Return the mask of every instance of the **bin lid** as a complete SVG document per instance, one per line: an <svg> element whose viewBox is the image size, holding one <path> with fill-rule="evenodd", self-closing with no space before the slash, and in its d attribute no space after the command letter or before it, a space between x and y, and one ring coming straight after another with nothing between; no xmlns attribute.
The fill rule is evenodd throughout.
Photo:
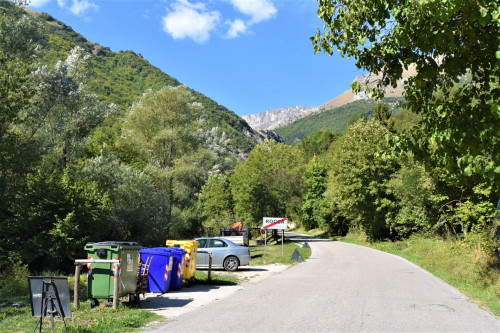
<svg viewBox="0 0 500 333"><path fill-rule="evenodd" d="M173 248L163 247L150 248L145 247L141 249L140 248L139 253L144 254L155 254L166 255L170 255L172 251L170 250Z"/></svg>
<svg viewBox="0 0 500 333"><path fill-rule="evenodd" d="M110 246L115 247L122 246L120 247L127 246L140 246L137 242L123 241L105 241L103 242L88 243L87 242L86 247L97 247Z"/></svg>

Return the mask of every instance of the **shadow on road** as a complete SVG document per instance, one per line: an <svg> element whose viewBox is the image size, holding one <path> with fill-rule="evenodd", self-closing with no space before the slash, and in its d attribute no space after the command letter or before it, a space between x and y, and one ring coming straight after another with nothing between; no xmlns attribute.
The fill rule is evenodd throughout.
<svg viewBox="0 0 500 333"><path fill-rule="evenodd" d="M296 242L306 242L306 241L310 243L313 242L331 242L334 240L319 238L313 236L300 234L290 233L285 232L285 239L286 237L289 241Z"/></svg>
<svg viewBox="0 0 500 333"><path fill-rule="evenodd" d="M159 296L155 297L149 297L146 299L141 301L140 307L143 309L150 309L159 310L169 308L178 308L183 307L190 303L194 300L193 298L183 299L178 299L166 297Z"/></svg>

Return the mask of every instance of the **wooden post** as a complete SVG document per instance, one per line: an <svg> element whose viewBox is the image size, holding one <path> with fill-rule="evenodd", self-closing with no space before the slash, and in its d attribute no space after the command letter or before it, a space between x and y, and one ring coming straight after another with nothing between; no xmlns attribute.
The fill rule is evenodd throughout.
<svg viewBox="0 0 500 333"><path fill-rule="evenodd" d="M114 272L115 276L114 283L113 305L113 309L116 310L118 305L118 294L119 284L120 274L119 276L120 270L120 264L118 263L119 264L115 264L115 268Z"/></svg>
<svg viewBox="0 0 500 333"><path fill-rule="evenodd" d="M74 306L75 310L79 310L79 288L80 274L80 270L81 266L79 264L75 264L75 275L74 294Z"/></svg>

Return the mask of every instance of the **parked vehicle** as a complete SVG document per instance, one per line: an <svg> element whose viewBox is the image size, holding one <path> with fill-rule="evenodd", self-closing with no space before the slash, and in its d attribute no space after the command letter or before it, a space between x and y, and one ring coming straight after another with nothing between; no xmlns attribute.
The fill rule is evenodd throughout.
<svg viewBox="0 0 500 333"><path fill-rule="evenodd" d="M248 247L240 246L226 239L218 237L195 238L199 243L198 251L204 251L213 253L212 260L212 268L222 268L228 271L236 271L239 266L245 266L249 264L250 260L250 252ZM209 255L206 253L202 253L198 252L197 257L196 268L208 268L209 264Z"/></svg>
<svg viewBox="0 0 500 333"><path fill-rule="evenodd" d="M231 228L227 229L221 229L220 232L220 237L229 240L237 245L244 246L248 246L249 242L250 234L248 229L244 229L241 221L234 223Z"/></svg>

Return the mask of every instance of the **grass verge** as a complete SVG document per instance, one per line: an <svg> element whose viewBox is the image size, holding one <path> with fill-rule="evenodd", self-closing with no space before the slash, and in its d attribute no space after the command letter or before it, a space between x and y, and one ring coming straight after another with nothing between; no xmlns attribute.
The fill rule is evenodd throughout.
<svg viewBox="0 0 500 333"><path fill-rule="evenodd" d="M68 332L134 332L152 322L158 320L163 320L164 318L149 311L136 308L125 303L119 306L116 311L109 307L102 307L91 309L89 302L86 298L87 291L86 282L86 276L83 274L80 283L80 293L81 297L80 308L77 312L71 303L72 314L72 318L65 318ZM40 318L32 317L29 295L25 295L13 297L4 294L0 302L0 332L10 333L19 332L33 332ZM55 323L55 332L65 332L63 320L56 318ZM51 325L50 318L44 318L42 324L42 331L51 331ZM68 281L70 288L70 294L73 295L74 277L69 277Z"/></svg>
<svg viewBox="0 0 500 333"><path fill-rule="evenodd" d="M301 248L301 246L285 238L283 245L283 256L282 251L281 241L277 242L273 241L267 244L267 246L261 245L256 245L251 241L250 248L251 259L250 264L253 265L285 264L290 265L298 262L290 259L297 248L304 260L310 257L311 253L311 248Z"/></svg>
<svg viewBox="0 0 500 333"><path fill-rule="evenodd" d="M196 270L195 274L196 284L205 285L235 285L239 283L240 282L238 278L233 276L220 275L215 272L212 269L211 277L211 281L208 280L208 270Z"/></svg>
<svg viewBox="0 0 500 333"><path fill-rule="evenodd" d="M400 256L412 262L425 269L434 275L445 281L476 301L479 305L487 307L498 316L500 316L500 269L495 264L494 260L483 253L479 246L473 247L461 241L453 240L444 240L437 237L416 234L405 240L392 242L388 241L369 243L363 233L350 233L346 236L337 240L365 246Z"/></svg>

